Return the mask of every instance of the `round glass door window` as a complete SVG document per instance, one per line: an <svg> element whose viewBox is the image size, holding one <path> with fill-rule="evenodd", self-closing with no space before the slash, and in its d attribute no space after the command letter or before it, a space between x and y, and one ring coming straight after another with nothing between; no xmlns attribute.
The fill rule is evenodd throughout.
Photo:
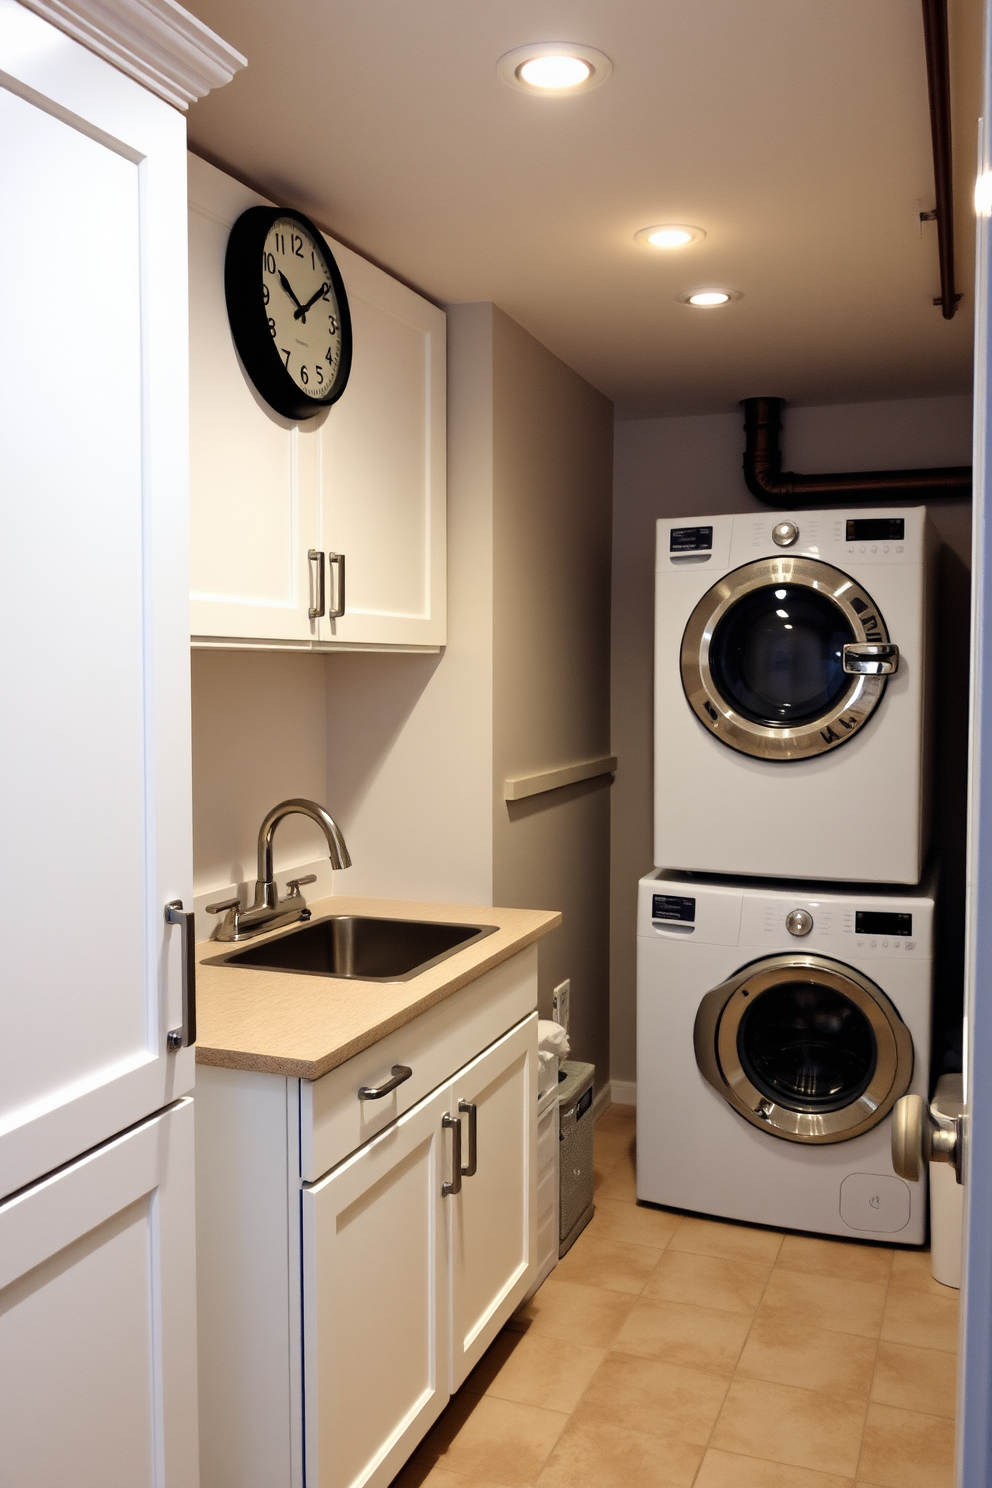
<svg viewBox="0 0 992 1488"><path fill-rule="evenodd" d="M694 1039L698 1068L711 1085L745 1118L772 1135L794 1142L829 1143L853 1138L880 1122L908 1087L913 1072L913 1039L892 1003L876 984L854 969L825 957L782 955L753 963L705 996L696 1015Z"/></svg>
<svg viewBox="0 0 992 1488"><path fill-rule="evenodd" d="M888 675L895 671L899 654L871 597L846 574L815 559L777 558L748 564L719 580L697 604L685 629L681 652L682 683L690 706L708 730L729 747L762 758L790 760L821 754L855 736L882 699Z"/></svg>

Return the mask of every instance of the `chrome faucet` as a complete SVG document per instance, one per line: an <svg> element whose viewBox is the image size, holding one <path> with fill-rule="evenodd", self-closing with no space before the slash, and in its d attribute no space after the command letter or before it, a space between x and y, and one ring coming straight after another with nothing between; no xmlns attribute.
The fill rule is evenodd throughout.
<svg viewBox="0 0 992 1488"><path fill-rule="evenodd" d="M220 941L234 941L250 937L310 917L301 886L315 881L315 875L289 880L287 897L280 900L273 873L272 852L275 828L286 817L293 814L302 814L317 823L325 834L331 867L339 870L351 866L352 860L341 831L329 813L317 803L303 798L293 798L280 803L266 815L259 830L257 850L257 874L253 905L242 909L239 897L207 905L207 913L217 914L227 911L225 918L212 937Z"/></svg>

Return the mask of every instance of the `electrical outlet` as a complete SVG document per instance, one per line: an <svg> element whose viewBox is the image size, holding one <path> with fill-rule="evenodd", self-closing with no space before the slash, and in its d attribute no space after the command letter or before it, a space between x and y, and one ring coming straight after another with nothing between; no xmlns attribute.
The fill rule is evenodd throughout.
<svg viewBox="0 0 992 1488"><path fill-rule="evenodd" d="M556 986L553 991L552 1011L554 1020L564 1028L567 1033L569 1029L570 1007L570 979L566 979Z"/></svg>

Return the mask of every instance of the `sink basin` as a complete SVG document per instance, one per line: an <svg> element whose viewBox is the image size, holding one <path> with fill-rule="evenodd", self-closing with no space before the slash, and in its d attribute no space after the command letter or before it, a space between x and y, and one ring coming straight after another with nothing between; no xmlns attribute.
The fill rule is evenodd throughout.
<svg viewBox="0 0 992 1488"><path fill-rule="evenodd" d="M265 941L239 948L210 959L203 964L242 967L262 967L291 973L377 981L400 981L410 979L441 960L494 932L499 927L393 919L364 916L330 915L292 928Z"/></svg>

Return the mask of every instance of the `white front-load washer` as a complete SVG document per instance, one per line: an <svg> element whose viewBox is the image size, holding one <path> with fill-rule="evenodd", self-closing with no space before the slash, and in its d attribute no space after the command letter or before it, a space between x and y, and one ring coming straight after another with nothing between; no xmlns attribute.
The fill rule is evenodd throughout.
<svg viewBox="0 0 992 1488"><path fill-rule="evenodd" d="M824 1234L910 1244L926 1239L926 1180L908 1184L892 1170L891 1107L905 1092L928 1096L932 985L933 895L857 887L802 891L656 872L639 884L637 987L637 1199L720 1217Z"/></svg>
<svg viewBox="0 0 992 1488"><path fill-rule="evenodd" d="M924 507L870 511L774 512L657 521L655 697L655 864L679 869L780 878L918 884L923 870L928 836L928 625L931 619L935 545Z"/></svg>

